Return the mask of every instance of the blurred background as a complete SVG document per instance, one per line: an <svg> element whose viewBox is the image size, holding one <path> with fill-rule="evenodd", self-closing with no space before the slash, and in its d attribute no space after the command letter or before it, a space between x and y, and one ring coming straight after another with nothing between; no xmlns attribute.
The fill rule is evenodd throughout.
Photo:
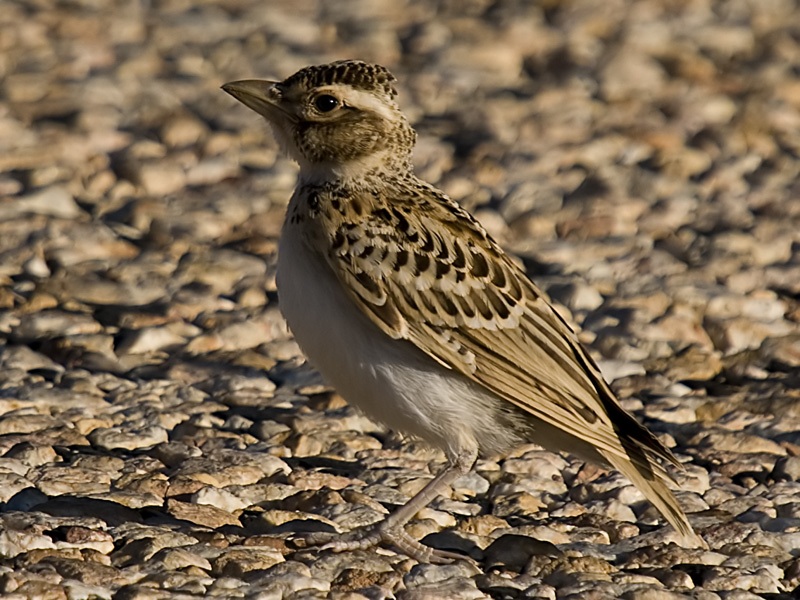
<svg viewBox="0 0 800 600"><path fill-rule="evenodd" d="M800 113L800 14L791 0L593 1L343 2L166 2L3 2L0 6L0 252L0 305L8 310L0 330L23 342L68 337L62 318L89 318L91 336L57 343L74 360L107 358L123 371L164 361L163 349L219 350L198 342L242 309L268 304L276 237L296 168L280 155L265 123L219 90L221 83L242 78L282 79L306 65L347 57L383 63L399 77L400 102L421 134L414 161L420 174L475 212L492 234L526 260L532 273L583 322L588 332L616 334L596 346L607 358L638 362L666 357L689 347L703 356L697 367L719 373L719 357L760 348L766 339L796 333L800 215L797 185ZM37 325L35 314L71 303L81 308ZM140 319L133 308L143 306L159 315ZM782 360L799 361L794 344Z"/></svg>

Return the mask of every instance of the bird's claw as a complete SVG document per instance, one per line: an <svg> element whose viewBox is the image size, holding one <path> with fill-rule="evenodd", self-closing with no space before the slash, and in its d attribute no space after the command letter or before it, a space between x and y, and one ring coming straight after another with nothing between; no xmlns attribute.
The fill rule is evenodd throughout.
<svg viewBox="0 0 800 600"><path fill-rule="evenodd" d="M341 536L334 533L317 533L306 536L304 540L307 546L318 546L320 550L329 550L337 553L350 551L363 550L382 544L396 549L421 563L444 564L450 564L457 560L462 560L475 564L471 558L462 554L432 548L424 545L410 536L402 527L394 527L390 525L381 524L375 527L363 529Z"/></svg>

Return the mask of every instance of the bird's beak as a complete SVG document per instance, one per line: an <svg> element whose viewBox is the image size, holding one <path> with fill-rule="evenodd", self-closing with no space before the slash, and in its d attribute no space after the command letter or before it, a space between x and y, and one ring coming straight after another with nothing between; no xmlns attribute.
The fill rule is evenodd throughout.
<svg viewBox="0 0 800 600"><path fill-rule="evenodd" d="M281 105L281 93L275 82L264 80L241 80L222 84L222 89L251 109L268 119L273 120L280 115L284 117L288 114Z"/></svg>

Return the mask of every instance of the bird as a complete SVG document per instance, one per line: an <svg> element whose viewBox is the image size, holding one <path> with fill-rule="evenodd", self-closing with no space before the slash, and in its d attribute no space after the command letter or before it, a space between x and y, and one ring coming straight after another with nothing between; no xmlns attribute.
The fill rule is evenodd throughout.
<svg viewBox="0 0 800 600"><path fill-rule="evenodd" d="M394 548L421 562L448 563L464 555L425 546L403 528L413 516L474 466L478 458L505 453L527 442L615 468L632 482L676 530L683 545L704 546L667 484L671 477L666 465L682 465L657 437L625 411L573 329L524 271L461 205L413 173L412 154L417 135L397 102L397 80L385 67L356 59L305 67L282 81L251 79L224 83L223 90L267 120L281 149L300 166L297 184L289 202L278 245L277 278L279 305L293 336L310 362L345 400L388 428L420 439L444 452L447 463L416 495L377 525L330 541L321 547L339 551L363 549L380 544Z"/></svg>

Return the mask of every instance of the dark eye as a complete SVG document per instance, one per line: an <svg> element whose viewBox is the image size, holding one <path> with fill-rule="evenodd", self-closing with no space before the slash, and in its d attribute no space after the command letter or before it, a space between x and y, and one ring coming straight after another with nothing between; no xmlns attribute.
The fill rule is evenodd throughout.
<svg viewBox="0 0 800 600"><path fill-rule="evenodd" d="M339 106L339 100L335 97L331 95L327 94L323 94L314 99L314 104L317 110L322 113L326 113L333 110Z"/></svg>

